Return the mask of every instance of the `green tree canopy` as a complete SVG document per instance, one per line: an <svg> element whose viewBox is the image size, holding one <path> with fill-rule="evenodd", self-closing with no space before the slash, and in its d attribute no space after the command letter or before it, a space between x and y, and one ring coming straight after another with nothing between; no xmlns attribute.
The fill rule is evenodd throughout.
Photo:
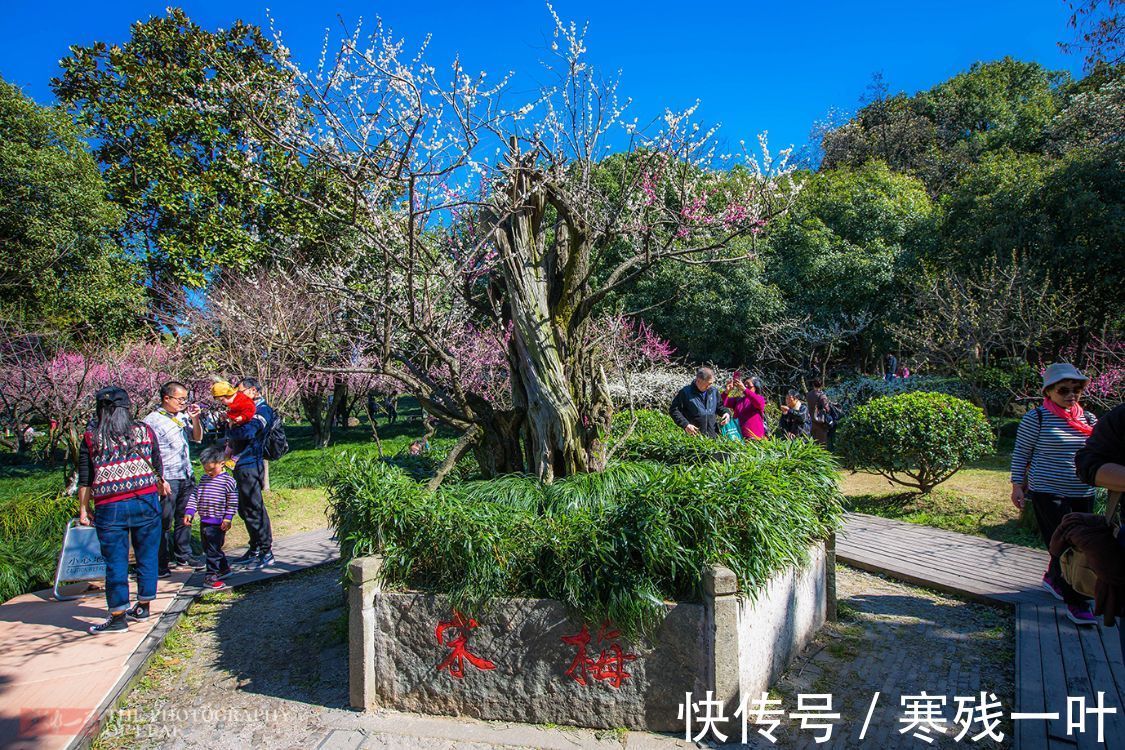
<svg viewBox="0 0 1125 750"><path fill-rule="evenodd" d="M900 270L909 265L920 247L927 242L934 226L935 210L922 182L912 177L895 173L885 164L873 162L856 169L840 169L820 172L806 184L793 210L770 235L766 264L770 280L780 287L792 312L816 321L868 319L871 332L876 333L885 317L893 311Z"/></svg>
<svg viewBox="0 0 1125 750"><path fill-rule="evenodd" d="M277 49L257 27L240 22L212 34L190 21L182 10L170 8L168 15L133 24L131 38L120 47L99 42L87 47L71 47L71 55L62 61L63 74L52 82L55 92L93 137L110 197L125 210L124 236L143 258L154 287L203 286L215 268L241 269L265 255L270 247L292 248L301 236L315 232L315 220L291 197L305 189L279 190L277 184L310 179L296 159L263 139L265 133L294 125L290 110L263 100L252 113L242 105L241 86L275 91L291 75L283 68L284 50ZM273 187L267 187L263 174L273 177Z"/></svg>
<svg viewBox="0 0 1125 750"><path fill-rule="evenodd" d="M1052 120L1058 111L1067 77L1064 73L1049 71L1040 65L1006 58L998 61L974 64L970 69L930 89L911 96L900 94L889 97L881 93L844 126L828 132L823 139L824 167L858 166L873 158L883 159L895 170L908 172L922 178L933 196L945 192L963 170L989 152L1005 149L1032 154L1044 150Z"/></svg>
<svg viewBox="0 0 1125 750"><path fill-rule="evenodd" d="M7 82L0 80L0 315L26 323L80 333L93 330L113 336L139 324L143 311L143 292L136 262L123 255L110 236L120 223L120 211L104 197L104 187L97 168L70 117L57 109L40 107Z"/></svg>

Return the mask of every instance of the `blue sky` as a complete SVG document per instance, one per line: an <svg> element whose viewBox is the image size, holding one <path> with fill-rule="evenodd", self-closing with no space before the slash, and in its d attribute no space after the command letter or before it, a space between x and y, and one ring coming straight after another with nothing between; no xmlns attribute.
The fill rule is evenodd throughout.
<svg viewBox="0 0 1125 750"><path fill-rule="evenodd" d="M723 138L734 142L768 129L771 148L804 144L812 124L833 108L853 110L875 72L881 70L892 91L926 89L979 61L1011 56L1080 75L1081 59L1061 53L1056 42L1072 38L1064 0L976 0L782 3L754 1L708 3L556 0L555 8L563 18L590 22L587 43L593 62L605 72L622 71L622 92L635 100L631 110L643 123L667 107L680 108L701 99L700 118L722 124ZM207 28L227 27L236 18L265 24L267 6L297 59L312 64L318 56L326 27L377 16L411 43L432 32L432 59L440 63L458 52L468 68L486 70L493 77L515 69L514 89L533 88L542 75L538 61L546 55L552 22L541 0L392 2L277 0L267 3L195 0L181 3L192 19ZM168 2L32 2L5 2L0 40L0 75L43 104L53 100L48 84L70 44L125 41L132 21L162 13Z"/></svg>

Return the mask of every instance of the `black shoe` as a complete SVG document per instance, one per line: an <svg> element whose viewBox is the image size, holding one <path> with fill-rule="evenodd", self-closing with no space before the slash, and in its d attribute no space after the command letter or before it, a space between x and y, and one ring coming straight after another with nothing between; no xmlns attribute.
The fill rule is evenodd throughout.
<svg viewBox="0 0 1125 750"><path fill-rule="evenodd" d="M252 564L255 569L259 569L267 567L273 564L276 559L271 551L266 551L258 556L253 564Z"/></svg>
<svg viewBox="0 0 1125 750"><path fill-rule="evenodd" d="M110 632L119 632L128 631L128 626L125 613L121 613L116 615L112 615L103 622L88 628L88 633L93 634L100 634Z"/></svg>
<svg viewBox="0 0 1125 750"><path fill-rule="evenodd" d="M190 559L179 559L175 560L175 566L179 568L190 569L197 572L205 569L206 565L204 560L200 558L192 558Z"/></svg>
<svg viewBox="0 0 1125 750"><path fill-rule="evenodd" d="M129 620L138 621L143 621L148 619L150 615L149 603L145 602L139 602L125 612L126 616Z"/></svg>
<svg viewBox="0 0 1125 750"><path fill-rule="evenodd" d="M161 571L158 571L157 576L158 579L165 579L170 578L171 574L171 570L165 570Z"/></svg>
<svg viewBox="0 0 1125 750"><path fill-rule="evenodd" d="M247 552L231 561L234 564L245 565L253 562L260 556L257 550L249 549Z"/></svg>

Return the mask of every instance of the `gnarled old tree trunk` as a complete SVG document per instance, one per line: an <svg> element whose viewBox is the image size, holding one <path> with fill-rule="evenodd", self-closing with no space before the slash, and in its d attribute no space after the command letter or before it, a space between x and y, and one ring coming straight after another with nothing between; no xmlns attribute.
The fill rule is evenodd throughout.
<svg viewBox="0 0 1125 750"><path fill-rule="evenodd" d="M555 478L605 468L601 438L613 413L600 369L593 366L586 348L587 313L579 303L585 290L590 251L588 236L565 202L565 196L552 192L535 171L524 166L513 142L505 215L497 222L495 236L512 327L509 359L515 412L523 415L518 434L527 470L548 482ZM555 209L549 222L548 208ZM504 441L504 434L492 437Z"/></svg>

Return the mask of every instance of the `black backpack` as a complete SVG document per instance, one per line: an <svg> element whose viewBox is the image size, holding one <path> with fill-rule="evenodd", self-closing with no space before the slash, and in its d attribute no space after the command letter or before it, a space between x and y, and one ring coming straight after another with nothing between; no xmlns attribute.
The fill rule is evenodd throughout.
<svg viewBox="0 0 1125 750"><path fill-rule="evenodd" d="M824 415L826 421L830 428L835 428L842 415L842 412L838 404L828 401L828 408Z"/></svg>
<svg viewBox="0 0 1125 750"><path fill-rule="evenodd" d="M281 415L275 415L268 427L263 444L263 458L268 461L276 461L289 452L290 448L283 426Z"/></svg>

